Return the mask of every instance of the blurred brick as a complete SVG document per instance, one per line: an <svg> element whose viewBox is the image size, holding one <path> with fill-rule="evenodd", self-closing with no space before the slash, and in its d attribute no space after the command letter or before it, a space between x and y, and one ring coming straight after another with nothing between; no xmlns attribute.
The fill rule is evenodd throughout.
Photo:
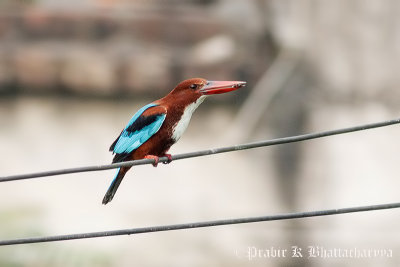
<svg viewBox="0 0 400 267"><path fill-rule="evenodd" d="M12 59L15 70L15 74L16 82L23 87L26 87L32 89L41 90L52 87L56 82L58 73L57 72L55 55L50 51L43 46L32 47L28 46L24 46L17 49L15 53L12 55Z"/></svg>
<svg viewBox="0 0 400 267"><path fill-rule="evenodd" d="M101 93L101 94L114 92L116 90L115 86L116 82L115 71L115 65L113 60L99 50L91 50L79 47L76 47L66 53L62 60L60 72L60 81L62 85L71 90L77 92L84 93L87 91L91 93Z"/></svg>
<svg viewBox="0 0 400 267"><path fill-rule="evenodd" d="M12 70L9 65L10 65L7 61L7 59L4 52L0 52L0 90L5 89L6 89L5 86L11 82L13 74L12 75Z"/></svg>
<svg viewBox="0 0 400 267"><path fill-rule="evenodd" d="M136 52L126 59L125 66L122 76L122 86L129 91L145 92L150 89L159 89L163 90L171 81L169 61L169 55L160 49L146 49L146 50Z"/></svg>
<svg viewBox="0 0 400 267"><path fill-rule="evenodd" d="M198 64L205 65L216 64L221 63L230 59L234 56L235 48L235 44L233 40L230 36L223 34L219 34L200 42L195 46L193 48L189 56L194 62Z"/></svg>

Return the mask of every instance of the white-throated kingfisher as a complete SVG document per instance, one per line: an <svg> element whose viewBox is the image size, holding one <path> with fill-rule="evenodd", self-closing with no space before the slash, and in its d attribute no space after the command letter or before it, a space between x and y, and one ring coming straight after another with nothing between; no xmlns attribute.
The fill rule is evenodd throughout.
<svg viewBox="0 0 400 267"><path fill-rule="evenodd" d="M170 154L166 154L171 146L178 141L187 127L193 113L208 95L225 93L245 86L246 82L238 81L210 81L200 78L196 78L183 81L176 86L168 95L145 106L135 113L118 137L112 144L110 150L115 154L112 163L147 158L154 159L153 165L157 166L160 157L166 156L169 159L168 164L172 159ZM131 167L122 167L117 170L116 175L104 197L102 203L106 204L112 200L122 180L126 173Z"/></svg>

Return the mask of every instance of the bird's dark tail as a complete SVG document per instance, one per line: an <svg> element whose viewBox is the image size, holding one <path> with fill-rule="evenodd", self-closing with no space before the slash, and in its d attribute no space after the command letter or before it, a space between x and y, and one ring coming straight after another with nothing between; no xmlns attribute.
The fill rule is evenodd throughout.
<svg viewBox="0 0 400 267"><path fill-rule="evenodd" d="M120 167L122 168L118 168L116 175L108 189L103 199L102 204L106 205L106 204L112 200L122 180L129 168L128 168Z"/></svg>

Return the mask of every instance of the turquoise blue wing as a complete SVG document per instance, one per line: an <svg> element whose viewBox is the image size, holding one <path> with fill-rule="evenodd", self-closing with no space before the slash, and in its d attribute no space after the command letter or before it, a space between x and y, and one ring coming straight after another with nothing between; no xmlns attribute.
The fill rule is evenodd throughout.
<svg viewBox="0 0 400 267"><path fill-rule="evenodd" d="M115 157L113 162L119 161L124 158L124 155L127 155L139 147L144 143L160 129L165 119L166 115L165 113L158 113L147 116L143 116L143 112L157 105L155 104L149 104L140 109L130 120L119 136L110 147L110 151L122 155L119 157Z"/></svg>

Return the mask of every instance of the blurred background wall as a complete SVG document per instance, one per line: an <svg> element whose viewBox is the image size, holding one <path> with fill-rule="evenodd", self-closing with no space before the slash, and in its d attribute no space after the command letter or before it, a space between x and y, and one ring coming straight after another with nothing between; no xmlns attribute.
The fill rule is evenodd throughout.
<svg viewBox="0 0 400 267"><path fill-rule="evenodd" d="M400 4L393 0L356 1L294 0L180 0L160 1L93 0L79 1L41 0L2 0L0 4L0 143L3 156L0 162L1 175L5 175L110 162L109 146L133 113L143 105L166 94L181 80L192 77L204 77L211 80L247 80L249 85L244 89L227 95L210 98L199 108L183 138L170 152L177 153L245 142L339 128L398 117L400 45ZM86 232L320 209L336 208L398 201L397 137L400 133L397 126L306 142L180 161L154 169L148 166L135 168L125 179L111 205L101 206L101 200L113 175L113 171L80 174L0 184L0 233L2 239L29 236ZM400 262L397 223L400 216L396 210L349 215L121 237L8 247L0 249L1 266L227 266L333 266L398 266ZM392 250L393 257L355 258L307 258L308 245L327 248ZM303 248L303 257L247 258L249 248L290 250L293 245Z"/></svg>

